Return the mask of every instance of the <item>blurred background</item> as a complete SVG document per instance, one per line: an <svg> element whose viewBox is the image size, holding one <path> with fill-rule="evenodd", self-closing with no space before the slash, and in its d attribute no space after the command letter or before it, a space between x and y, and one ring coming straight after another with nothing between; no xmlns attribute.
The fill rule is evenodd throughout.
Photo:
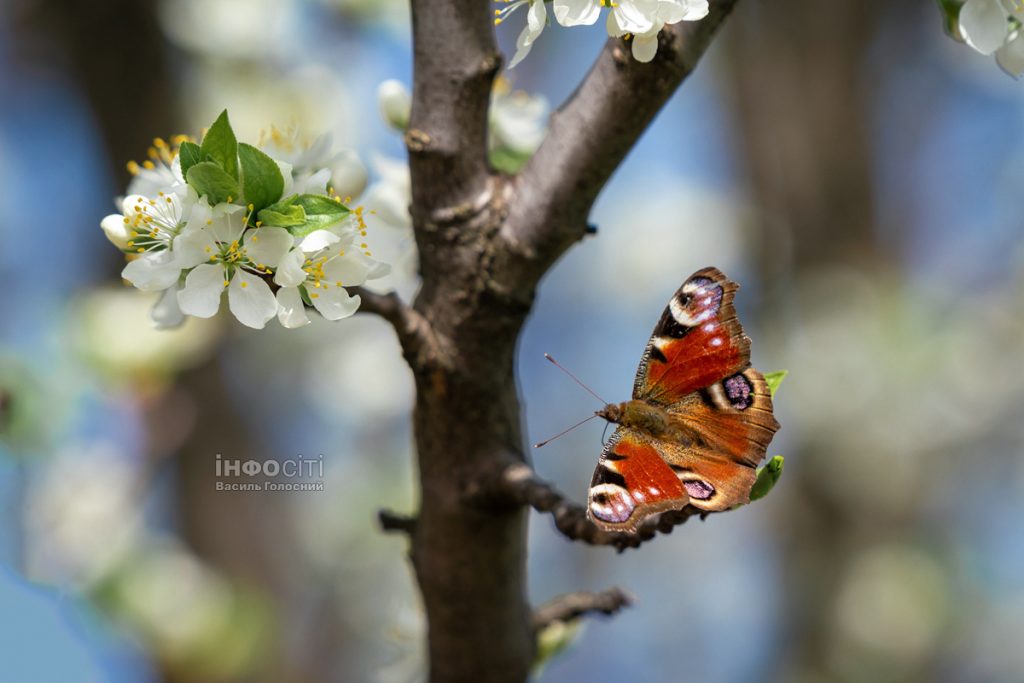
<svg viewBox="0 0 1024 683"><path fill-rule="evenodd" d="M566 542L545 517L531 517L529 590L535 603L568 591L622 585L638 603L612 620L591 619L571 648L546 666L541 681L705 681L1024 681L1024 540L1019 521L1024 515L1024 213L1024 89L988 59L946 37L936 5L906 0L744 0L695 75L672 100L606 188L592 214L599 233L571 250L545 280L520 346L519 374L529 442L550 436L595 410L594 400L542 360L549 351L611 402L627 399L640 353L668 297L693 270L714 264L743 285L737 303L761 371L790 370L775 402L782 429L769 451L786 455L785 476L767 499L732 514L711 516L625 555ZM401 539L377 531L377 508L414 509L409 419L412 383L390 329L369 315L295 330L243 328L226 315L160 334L149 327L147 295L121 286L122 259L97 226L127 182L126 161L144 158L153 137L197 132L226 107L242 140L274 125L332 134L367 163L371 196L404 157L403 146L378 113L377 85L386 78L411 83L409 15L401 0L97 0L8 0L0 6L0 390L0 682L363 681L405 683L423 679L423 618ZM552 25L503 87L539 95L493 131L524 139L571 90L603 45L603 26L568 30ZM247 460L324 456L323 492L216 492L217 455ZM581 502L601 447L601 427L592 423L535 453L536 469ZM371 222L371 235L408 262L407 235ZM497 31L507 55L525 18L520 14ZM410 265L389 283L410 297L417 287Z"/></svg>

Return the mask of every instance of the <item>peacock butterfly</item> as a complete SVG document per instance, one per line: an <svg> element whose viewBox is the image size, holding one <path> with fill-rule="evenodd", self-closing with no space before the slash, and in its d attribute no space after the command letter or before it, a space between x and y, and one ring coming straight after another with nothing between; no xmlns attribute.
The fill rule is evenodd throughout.
<svg viewBox="0 0 1024 683"><path fill-rule="evenodd" d="M737 319L732 300L739 287L716 268L705 268L693 274L671 298L654 330L641 359L635 380L632 401L607 405L596 414L619 426L605 445L589 489L588 516L602 529L621 532L635 531L642 520L654 514L691 505L703 511L721 511L749 502L750 490L756 478L756 468L779 426L774 416L770 390L762 374L750 366L750 342Z"/></svg>

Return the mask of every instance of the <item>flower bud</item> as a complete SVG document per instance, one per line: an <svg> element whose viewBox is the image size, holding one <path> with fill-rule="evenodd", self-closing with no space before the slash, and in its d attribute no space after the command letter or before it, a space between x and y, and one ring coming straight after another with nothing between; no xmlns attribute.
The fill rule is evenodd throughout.
<svg viewBox="0 0 1024 683"><path fill-rule="evenodd" d="M411 97L405 86L397 80L385 80L378 88L378 102L383 119L389 126L403 132L408 127L411 107Z"/></svg>

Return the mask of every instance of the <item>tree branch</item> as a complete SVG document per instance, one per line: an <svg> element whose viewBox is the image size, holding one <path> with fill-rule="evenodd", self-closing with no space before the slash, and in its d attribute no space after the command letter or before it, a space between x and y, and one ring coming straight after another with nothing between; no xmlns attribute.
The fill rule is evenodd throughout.
<svg viewBox="0 0 1024 683"><path fill-rule="evenodd" d="M537 278L573 243L583 237L592 204L609 178L663 105L693 70L738 0L711 0L709 15L699 22L683 22L663 29L656 58L646 65L631 58L629 44L621 39L610 39L584 81L566 103L552 116L549 131L543 143L516 179L516 197L501 233L513 252L512 258L526 262L526 270ZM521 277L521 269L512 268L512 277Z"/></svg>
<svg viewBox="0 0 1024 683"><path fill-rule="evenodd" d="M361 300L359 311L376 314L391 324L397 335L406 358L413 368L443 365L447 363L447 357L442 344L429 322L417 311L403 302L394 292L383 294L376 293L361 287L348 288L352 294L360 296Z"/></svg>
<svg viewBox="0 0 1024 683"><path fill-rule="evenodd" d="M615 587L598 592L588 592L584 591L571 593L559 596L537 608L533 616L533 626L538 631L554 622L559 621L563 622L570 621L591 613L601 613L605 615L612 615L624 608L633 604L635 598L619 588Z"/></svg>
<svg viewBox="0 0 1024 683"><path fill-rule="evenodd" d="M475 198L484 195L490 171L487 159L487 113L493 79L501 63L494 35L492 4L481 0L412 0L414 63L413 100L409 126L406 136L412 180L414 222L419 230L446 212L458 211L457 206L472 205ZM444 178L443 190L438 188L438 178Z"/></svg>
<svg viewBox="0 0 1024 683"><path fill-rule="evenodd" d="M409 516L396 513L390 510L383 509L378 511L378 519L383 531L388 532L399 532L411 535L415 532L417 520L414 516Z"/></svg>
<svg viewBox="0 0 1024 683"><path fill-rule="evenodd" d="M528 466L520 463L511 465L502 472L497 487L499 494L517 503L530 506L539 512L551 513L558 531L571 540L578 541L591 545L610 545L621 552L628 548L635 548L652 539L659 533L670 534L675 526L682 524L695 514L699 514L703 519L706 515L696 508L690 506L678 511L671 511L652 516L643 521L635 533L615 533L604 531L588 518L584 507L569 500L549 483L541 478Z"/></svg>

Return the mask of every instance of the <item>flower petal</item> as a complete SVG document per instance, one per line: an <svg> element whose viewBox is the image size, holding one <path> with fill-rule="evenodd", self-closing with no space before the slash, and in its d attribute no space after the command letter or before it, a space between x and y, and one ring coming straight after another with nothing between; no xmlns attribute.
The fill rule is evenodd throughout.
<svg viewBox="0 0 1024 683"><path fill-rule="evenodd" d="M568 27L582 25L593 25L599 17L601 9L601 3L597 0L554 0L553 7L554 16L560 25Z"/></svg>
<svg viewBox="0 0 1024 683"><path fill-rule="evenodd" d="M229 309L241 323L251 328L262 329L268 321L274 317L278 310L277 301L266 282L257 276L240 269L235 272L231 280L228 290Z"/></svg>
<svg viewBox="0 0 1024 683"><path fill-rule="evenodd" d="M123 278L129 281L137 288L144 291L161 291L167 289L177 282L182 268L180 263L172 252L166 250L145 254L133 260L126 265L121 274Z"/></svg>
<svg viewBox="0 0 1024 683"><path fill-rule="evenodd" d="M247 231L245 241L245 250L248 257L257 263L274 268L294 245L294 238L286 229L278 227L263 227Z"/></svg>
<svg viewBox="0 0 1024 683"><path fill-rule="evenodd" d="M306 281L307 275L303 268L305 260L305 256L300 249L295 249L290 252L282 259L277 268L274 279L275 283L285 288L296 287Z"/></svg>
<svg viewBox="0 0 1024 683"><path fill-rule="evenodd" d="M109 241L120 249L124 250L128 248L127 243L130 239L130 235L128 227L125 222L125 216L118 214L111 214L102 219L100 226Z"/></svg>
<svg viewBox="0 0 1024 683"><path fill-rule="evenodd" d="M295 329L309 324L310 320L305 311L305 307L297 287L283 287L277 291L278 313L278 319L282 326L289 329Z"/></svg>
<svg viewBox="0 0 1024 683"><path fill-rule="evenodd" d="M178 302L182 312L199 318L209 318L216 314L220 307L221 294L226 286L225 279L225 269L219 264L203 264L195 267L186 278L184 287L177 294Z"/></svg>
<svg viewBox="0 0 1024 683"><path fill-rule="evenodd" d="M960 11L959 17L960 31L968 45L985 55L991 54L1005 43L1009 30L1008 13L1000 0L967 0Z"/></svg>
<svg viewBox="0 0 1024 683"><path fill-rule="evenodd" d="M999 66L1007 73L1015 78L1020 78L1024 71L1024 40L1018 36L999 49L996 54L996 60Z"/></svg>
<svg viewBox="0 0 1024 683"><path fill-rule="evenodd" d="M314 173L303 174L295 178L291 193L296 194L325 194L331 178L331 171L325 168L319 170Z"/></svg>
<svg viewBox="0 0 1024 683"><path fill-rule="evenodd" d="M343 198L350 197L356 197L362 194L367 185L368 173L365 166L353 150L343 150L335 156L330 165L331 173L331 183L336 193Z"/></svg>
<svg viewBox="0 0 1024 683"><path fill-rule="evenodd" d="M199 229L186 232L175 238L172 249L177 256L182 268L189 268L207 262L220 251L214 239L212 232L206 229Z"/></svg>
<svg viewBox="0 0 1024 683"><path fill-rule="evenodd" d="M365 263L355 254L348 253L334 257L323 265L324 280L333 286L355 286L363 284L366 280L369 272L369 264Z"/></svg>
<svg viewBox="0 0 1024 683"><path fill-rule="evenodd" d="M151 310L151 318L156 328L161 329L166 329L179 327L184 321L185 317L180 309L177 298L178 287L174 286L167 289L161 296Z"/></svg>
<svg viewBox="0 0 1024 683"><path fill-rule="evenodd" d="M310 291L310 297L314 306L321 315L328 320L337 320L350 316L355 313L361 302L360 296L350 296L343 287L327 286Z"/></svg>
<svg viewBox="0 0 1024 683"><path fill-rule="evenodd" d="M660 28L647 33L635 36L632 42L632 53L635 59L640 62L645 63L652 61L658 49L658 35L660 31Z"/></svg>

